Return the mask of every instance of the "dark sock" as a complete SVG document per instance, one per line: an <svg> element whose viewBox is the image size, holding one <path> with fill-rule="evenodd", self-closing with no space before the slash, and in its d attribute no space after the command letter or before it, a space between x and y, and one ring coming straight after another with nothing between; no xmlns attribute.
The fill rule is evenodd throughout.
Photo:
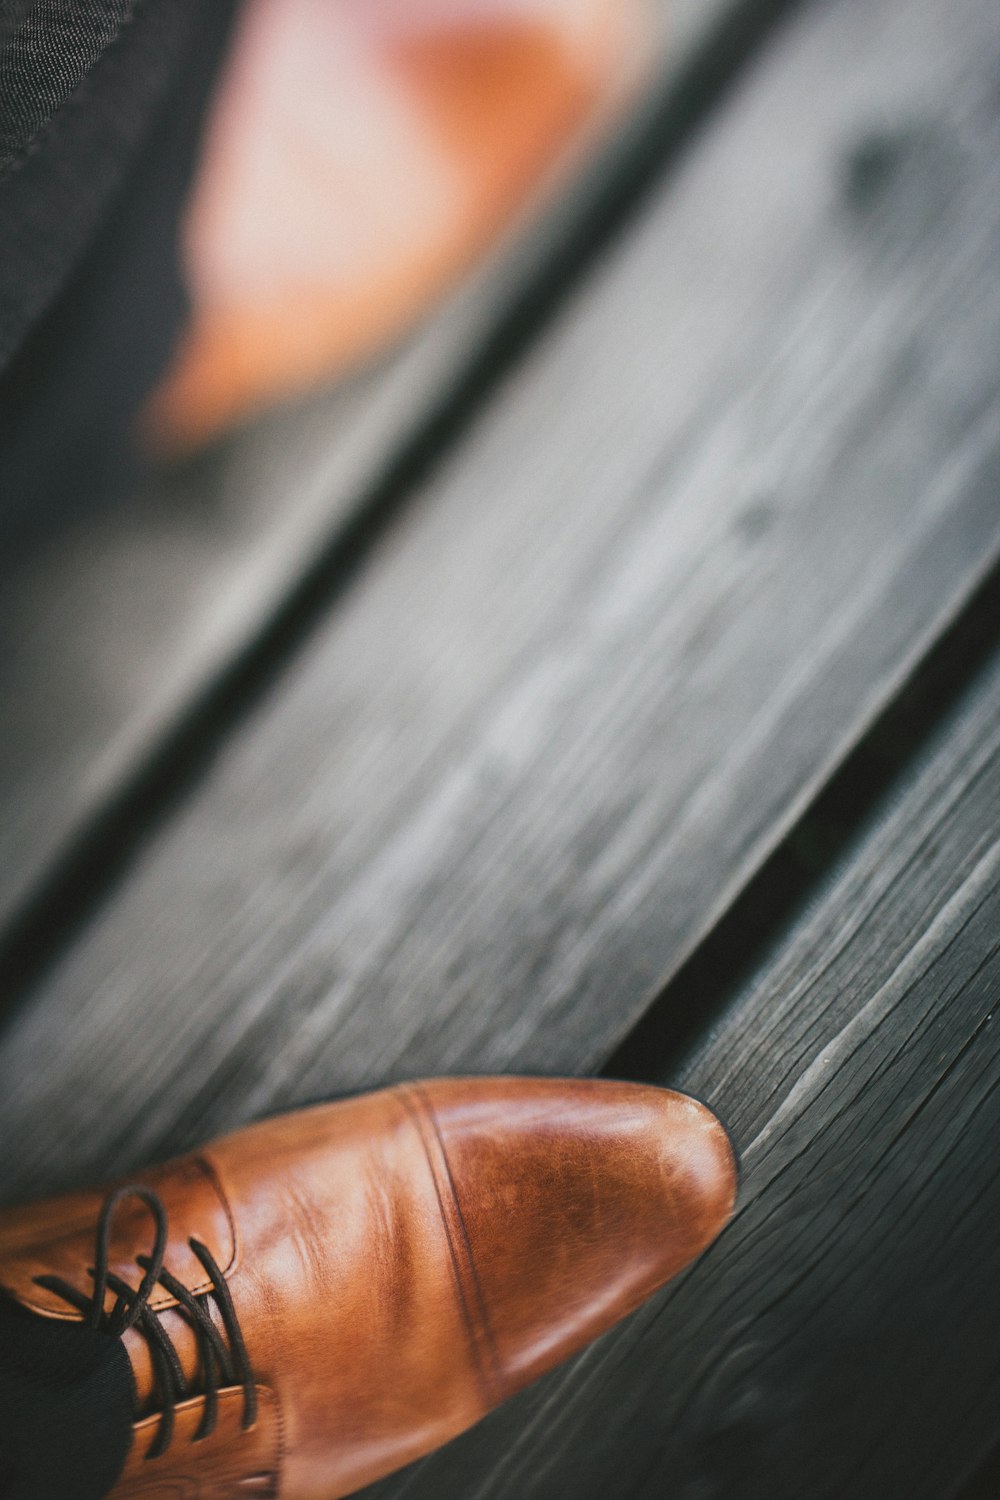
<svg viewBox="0 0 1000 1500"><path fill-rule="evenodd" d="M0 1500L102 1500L120 1475L132 1441L133 1384L130 1363L121 1340L83 1325L35 1316L0 1294Z"/></svg>

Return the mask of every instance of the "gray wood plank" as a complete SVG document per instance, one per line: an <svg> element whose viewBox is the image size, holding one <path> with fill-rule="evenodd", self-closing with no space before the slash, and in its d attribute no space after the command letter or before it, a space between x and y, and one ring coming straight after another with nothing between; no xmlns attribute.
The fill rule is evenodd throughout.
<svg viewBox="0 0 1000 1500"><path fill-rule="evenodd" d="M165 738L259 633L320 552L349 526L409 440L448 403L478 351L605 192L642 140L645 124L686 82L693 62L717 33L779 8L773 0L681 0L680 6L652 0L654 83L608 140L594 143L595 158L577 181L545 195L541 219L532 212L482 269L404 349L352 383L267 417L199 462L154 480L125 506L82 514L75 524L0 571L0 704L0 928L71 854L105 807L154 755Z"/></svg>
<svg viewBox="0 0 1000 1500"><path fill-rule="evenodd" d="M995 654L802 920L741 990L714 1030L683 1066L649 1076L711 1101L728 1123L741 1158L741 1184L735 1219L696 1267L583 1356L424 1464L365 1492L371 1499L554 1500L660 1500L758 1500L947 1500L958 1495L1000 1441L1000 1171L1000 1024L1000 655Z"/></svg>
<svg viewBox="0 0 1000 1500"><path fill-rule="evenodd" d="M836 0L805 13L774 45L627 238L604 261L446 463L239 738L229 746L6 1036L0 1061L0 1132L16 1145L0 1166L7 1196L132 1163L270 1107L423 1070L526 1068L582 1070L599 1064L765 857L999 552L997 366L995 24L986 0L883 4Z"/></svg>

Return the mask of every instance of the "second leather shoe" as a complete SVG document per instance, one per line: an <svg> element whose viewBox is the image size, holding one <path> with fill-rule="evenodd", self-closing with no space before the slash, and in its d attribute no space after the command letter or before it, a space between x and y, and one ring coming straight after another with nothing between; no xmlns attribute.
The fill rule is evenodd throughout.
<svg viewBox="0 0 1000 1500"><path fill-rule="evenodd" d="M414 1084L257 1123L108 1192L71 1194L0 1213L0 1287L44 1318L90 1320L124 1338L138 1396L133 1445L112 1500L165 1496L215 1500L235 1494L280 1500L337 1500L440 1445L623 1317L703 1250L726 1223L735 1195L735 1167L727 1136L709 1109L676 1093L622 1082L467 1078Z"/></svg>

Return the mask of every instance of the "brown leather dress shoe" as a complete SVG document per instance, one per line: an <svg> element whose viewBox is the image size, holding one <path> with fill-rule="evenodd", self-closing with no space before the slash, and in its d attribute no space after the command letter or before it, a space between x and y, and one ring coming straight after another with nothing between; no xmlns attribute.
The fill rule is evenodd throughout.
<svg viewBox="0 0 1000 1500"><path fill-rule="evenodd" d="M626 1083L523 1079L467 1079L424 1082L294 1113L251 1126L104 1194L84 1191L0 1213L0 1287L46 1318L89 1320L122 1336L133 1366L138 1404L133 1448L112 1496L217 1500L233 1494L289 1500L335 1500L432 1450L620 1319L705 1249L726 1222L735 1200L735 1166L727 1136L708 1108L676 1093Z"/></svg>
<svg viewBox="0 0 1000 1500"><path fill-rule="evenodd" d="M531 212L623 111L657 58L650 0L261 0L243 0L232 51L216 97L183 237L193 319L147 417L147 431L162 451L190 449L270 405L363 366L402 338L457 279Z"/></svg>

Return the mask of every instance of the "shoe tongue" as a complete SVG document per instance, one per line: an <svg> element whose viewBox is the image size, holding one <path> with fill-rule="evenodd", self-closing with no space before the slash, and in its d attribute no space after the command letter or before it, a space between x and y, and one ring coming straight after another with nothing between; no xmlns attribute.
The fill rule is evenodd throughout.
<svg viewBox="0 0 1000 1500"><path fill-rule="evenodd" d="M83 1316L55 1291L37 1285L37 1276L58 1276L88 1298L92 1295L96 1228L107 1190L69 1194L19 1208L0 1210L0 1289L34 1312L63 1320L81 1321ZM190 1156L146 1172L132 1181L159 1194L168 1215L168 1237L164 1265L195 1296L211 1290L211 1279L188 1243L192 1237L207 1247L225 1276L235 1267L236 1247L232 1223L222 1191L207 1160ZM138 1198L122 1201L111 1226L108 1269L134 1288L144 1276L136 1257L151 1254L156 1230L148 1211ZM158 1284L148 1305L157 1312L176 1306L176 1299ZM110 1311L116 1299L109 1287L104 1310Z"/></svg>
<svg viewBox="0 0 1000 1500"><path fill-rule="evenodd" d="M158 1315L162 1330L170 1341L183 1374L185 1393L192 1398L199 1395L204 1391L204 1374L196 1336L190 1322L183 1314L168 1309ZM144 1416L159 1412L162 1405L162 1393L158 1387L149 1341L137 1327L126 1331L121 1340L131 1365L135 1394L137 1415ZM212 1315L210 1303L207 1309Z"/></svg>

